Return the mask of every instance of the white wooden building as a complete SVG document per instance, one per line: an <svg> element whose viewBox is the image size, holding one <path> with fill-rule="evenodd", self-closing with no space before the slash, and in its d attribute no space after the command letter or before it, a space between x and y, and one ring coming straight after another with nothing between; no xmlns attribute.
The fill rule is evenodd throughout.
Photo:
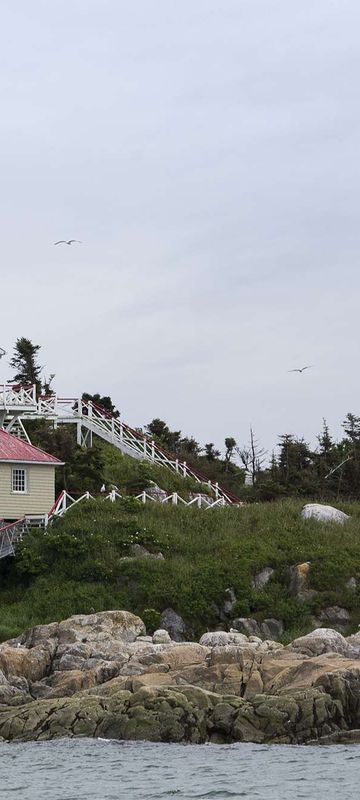
<svg viewBox="0 0 360 800"><path fill-rule="evenodd" d="M53 456L34 446L25 441L23 441L0 428L0 520L9 521L16 520L26 516L40 517L47 515L55 502L55 469L63 463Z"/></svg>

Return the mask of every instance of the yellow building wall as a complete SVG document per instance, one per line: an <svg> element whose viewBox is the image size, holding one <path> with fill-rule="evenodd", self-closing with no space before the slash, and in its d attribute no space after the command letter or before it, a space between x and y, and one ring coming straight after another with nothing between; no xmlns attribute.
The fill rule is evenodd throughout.
<svg viewBox="0 0 360 800"><path fill-rule="evenodd" d="M18 519L26 515L41 515L49 512L55 500L55 467L47 464L41 465L0 463L0 518L9 519ZM12 468L25 468L27 472L27 493L12 493Z"/></svg>

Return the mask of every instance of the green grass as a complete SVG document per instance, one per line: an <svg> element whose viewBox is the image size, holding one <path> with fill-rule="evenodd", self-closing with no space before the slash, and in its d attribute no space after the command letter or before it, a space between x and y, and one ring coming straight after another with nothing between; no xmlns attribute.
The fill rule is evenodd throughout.
<svg viewBox="0 0 360 800"><path fill-rule="evenodd" d="M241 507L203 510L150 504L145 506L130 498L113 504L98 500L79 505L53 524L46 533L36 531L28 535L18 548L16 558L0 561L0 640L16 635L26 627L68 617L72 614L115 608L124 608L154 620L169 605L182 615L192 635L197 636L219 624L218 609L223 606L225 589L232 585L238 598L234 616L252 616L260 620L269 617L281 618L285 621L287 639L309 629L313 615L327 605L342 605L350 610L353 630L360 620L360 595L345 589L346 581L352 576L360 579L360 504L339 505L352 516L344 527L300 519L301 502L289 500ZM288 594L289 565L311 561L310 575L311 587L318 593L312 601L302 604ZM125 559L133 542L139 542L153 552L161 550L166 560ZM252 577L267 565L276 571L263 593L252 589Z"/></svg>

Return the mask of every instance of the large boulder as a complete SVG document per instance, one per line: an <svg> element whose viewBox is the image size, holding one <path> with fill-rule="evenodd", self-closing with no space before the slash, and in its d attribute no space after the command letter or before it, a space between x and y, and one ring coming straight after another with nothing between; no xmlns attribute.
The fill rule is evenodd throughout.
<svg viewBox="0 0 360 800"><path fill-rule="evenodd" d="M264 638L277 641L284 633L284 625L282 620L273 618L266 618L260 625L261 634Z"/></svg>
<svg viewBox="0 0 360 800"><path fill-rule="evenodd" d="M351 617L349 612L344 608L337 606L329 606L322 610L319 614L319 618L322 623L327 626L332 627L339 628L343 630L349 625Z"/></svg>
<svg viewBox="0 0 360 800"><path fill-rule="evenodd" d="M356 651L348 640L343 637L341 633L332 629L324 628L317 628L305 636L297 638L286 648L306 655L310 657L315 657L327 653L338 653L350 658L356 657Z"/></svg>
<svg viewBox="0 0 360 800"><path fill-rule="evenodd" d="M259 623L255 619L251 618L243 618L239 617L232 620L232 629L238 631L242 634L246 636L254 636L261 637L261 633Z"/></svg>
<svg viewBox="0 0 360 800"><path fill-rule="evenodd" d="M284 632L284 625L281 619L267 618L262 622L258 622L252 618L235 618L232 622L232 631L235 630L249 637L258 637L259 639L272 640L276 640L280 638Z"/></svg>
<svg viewBox="0 0 360 800"><path fill-rule="evenodd" d="M176 613L173 609L169 607L162 612L160 619L160 626L168 632L172 640L177 642L186 641L187 638L186 633L186 626L184 621L180 615Z"/></svg>
<svg viewBox="0 0 360 800"><path fill-rule="evenodd" d="M306 519L313 518L322 522L335 522L343 525L350 516L332 506L315 503L311 503L304 506L301 512L302 519Z"/></svg>
<svg viewBox="0 0 360 800"><path fill-rule="evenodd" d="M100 642L110 639L122 642L133 642L138 636L146 634L146 629L144 623L140 618L129 612L125 611L103 611L95 614L85 615L76 615L60 623L58 627L57 636L60 643L87 642Z"/></svg>

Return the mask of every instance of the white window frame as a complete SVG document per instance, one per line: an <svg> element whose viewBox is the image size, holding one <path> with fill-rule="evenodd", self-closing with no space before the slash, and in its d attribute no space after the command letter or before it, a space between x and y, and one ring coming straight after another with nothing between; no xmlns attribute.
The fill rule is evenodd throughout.
<svg viewBox="0 0 360 800"><path fill-rule="evenodd" d="M13 467L11 474L11 490L13 494L19 494L23 495L28 493L28 482L27 469L23 467ZM18 488L22 486L24 488Z"/></svg>

